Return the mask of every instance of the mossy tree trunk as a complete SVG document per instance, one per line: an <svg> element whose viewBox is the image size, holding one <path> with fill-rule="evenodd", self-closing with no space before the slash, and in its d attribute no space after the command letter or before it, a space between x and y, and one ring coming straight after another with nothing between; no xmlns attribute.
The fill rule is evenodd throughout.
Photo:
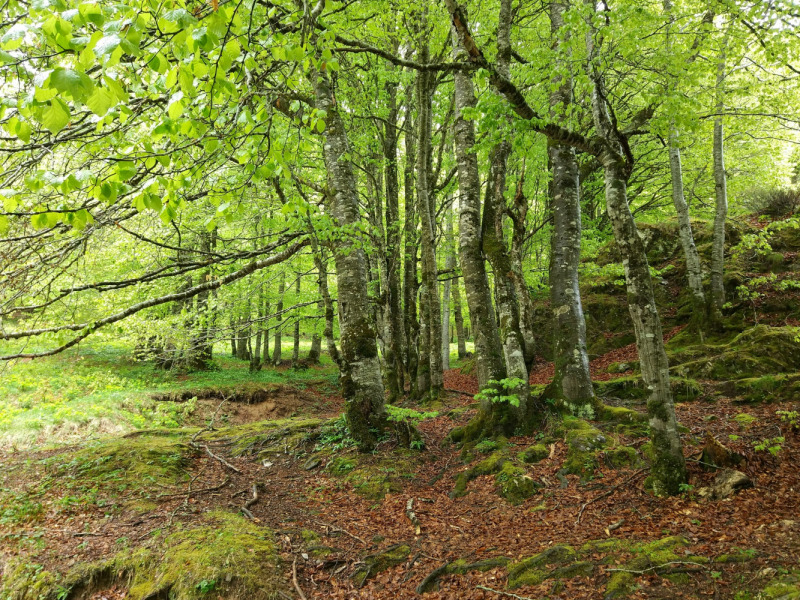
<svg viewBox="0 0 800 600"><path fill-rule="evenodd" d="M725 303L724 276L724 261L725 227L728 209L727 192L727 184L724 157L724 126L722 114L724 110L724 87L726 64L724 46L717 65L716 90L716 111L719 115L714 119L713 142L713 157L715 188L715 216L713 228L713 233L711 267L711 290L713 306L713 315L718 322L722 317L722 309Z"/></svg>
<svg viewBox="0 0 800 600"><path fill-rule="evenodd" d="M386 287L384 291L385 304L385 355L386 371L385 376L389 390L389 402L393 402L403 395L404 381L404 371L402 345L403 329L400 276L401 270L400 247L399 188L397 162L397 146L398 142L397 127L398 110L397 105L397 82L391 81L385 85L388 107L388 116L384 126L384 137L383 152L386 189L386 206L385 210L386 230Z"/></svg>
<svg viewBox="0 0 800 600"><path fill-rule="evenodd" d="M417 318L417 304L416 299L418 291L417 268L417 255L415 181L414 171L416 159L413 95L414 87L408 86L406 92L405 143L404 191L405 196L404 245L403 309L404 321L405 364L409 383L409 393L412 398L417 396L417 376L419 361L418 351L419 325Z"/></svg>
<svg viewBox="0 0 800 600"><path fill-rule="evenodd" d="M450 326L450 306L453 271L455 268L455 259L453 245L453 231L452 208L446 211L446 229L445 236L446 248L445 269L447 273L447 278L443 284L442 301L442 362L443 370L450 370L450 341L451 337Z"/></svg>
<svg viewBox="0 0 800 600"><path fill-rule="evenodd" d="M524 172L518 181L513 204L508 213L512 221L512 234L510 255L511 261L511 273L516 291L519 305L519 327L523 338L525 361L529 374L532 369L535 359L536 342L535 337L534 306L526 282L523 271L523 250L528 233L526 220L529 207L528 201L523 192L524 178Z"/></svg>
<svg viewBox="0 0 800 600"><path fill-rule="evenodd" d="M544 392L544 396L562 402L565 408L577 416L590 417L594 415L595 396L590 376L586 337L586 328L580 293L578 272L581 248L581 218L579 169L574 148L565 144L550 142L547 147L552 172L551 201L553 221L551 244L550 276L551 308L553 312L554 358L555 371L553 381ZM551 32L555 47L560 50L563 44L564 13L569 5L565 2L552 2L550 6ZM551 112L567 109L572 102L572 76L562 78L559 86L550 96Z"/></svg>
<svg viewBox="0 0 800 600"><path fill-rule="evenodd" d="M285 283L285 272L281 270L278 288L278 298L276 308L278 325L276 325L274 340L274 349L272 355L272 361L275 366L279 365L282 359L282 328L279 324L284 318L282 314L284 305Z"/></svg>
<svg viewBox="0 0 800 600"><path fill-rule="evenodd" d="M318 331L318 326L315 320L314 331L312 335L311 345L306 360L310 363L314 364L319 363L321 354L322 338ZM324 301L320 300L317 303L317 310L319 315L324 319L325 315Z"/></svg>
<svg viewBox="0 0 800 600"><path fill-rule="evenodd" d="M459 190L459 255L474 338L476 372L479 388L484 389L489 386L489 381L497 381L506 378L505 362L492 302L492 293L488 280L482 248L481 229L480 183L477 156L474 151L475 141L474 121L464 118L464 113L473 110L476 104L473 85L469 74L457 70L454 74L454 89L456 110L454 131ZM519 423L507 404L494 404L488 400L482 400L478 414L468 427L459 437L463 439L513 433ZM454 60L465 60L467 54L454 27L453 32L454 47Z"/></svg>
<svg viewBox="0 0 800 600"><path fill-rule="evenodd" d="M330 358L338 366L340 366L340 355L333 335L335 314L328 284L327 257L325 253L325 248L320 245L317 236L309 217L308 222L313 258L318 274L317 284L324 309L324 323L323 335Z"/></svg>
<svg viewBox="0 0 800 600"><path fill-rule="evenodd" d="M460 278L454 278L452 281L451 290L452 296L454 321L457 339L458 351L458 358L462 359L467 355L465 331L461 302L460 285ZM454 252L453 261L455 267L456 258Z"/></svg>
<svg viewBox="0 0 800 600"><path fill-rule="evenodd" d="M433 400L437 399L443 390L443 374L441 353L439 349L442 336L442 323L438 284L438 274L435 245L435 224L431 190L430 191L431 157L432 95L435 88L435 80L432 73L423 71L417 75L417 108L418 112L417 135L417 179L416 184L421 230L422 278L421 294L425 295L424 301L425 311L425 332L421 333L422 341L427 348L427 353L420 352L419 372L424 372L427 365L427 380L418 378L418 395ZM422 44L418 58L424 63L429 60L427 38ZM420 383L428 383L428 388L420 387Z"/></svg>
<svg viewBox="0 0 800 600"><path fill-rule="evenodd" d="M362 450L372 450L377 442L374 430L382 430L385 424L384 389L377 346L375 330L370 318L366 259L362 246L353 244L346 236L335 241L334 251L339 299L342 360L341 377L344 397L346 401L346 416L350 432ZM351 150L344 124L339 113L339 106L335 100L330 78L324 70L313 73L316 108L326 111L327 121L323 137L323 152L328 178L328 186L332 193L331 203L333 220L336 226L350 228L359 223L359 203L353 167L348 157Z"/></svg>
<svg viewBox="0 0 800 600"><path fill-rule="evenodd" d="M296 367L299 361L300 343L300 322L299 315L296 315L295 319L293 337L293 344L292 365ZM294 298L295 304L299 303L299 299L301 288L301 275L298 271L296 275L295 300Z"/></svg>
<svg viewBox="0 0 800 600"><path fill-rule="evenodd" d="M604 169L607 211L624 267L629 309L634 327L642 377L648 389L647 411L654 454L652 467L653 489L658 495L677 494L687 478L684 456L670 386L669 365L664 345L662 328L654 297L651 275L643 242L637 228L627 199L627 183L633 166L623 146L628 142L613 124L609 115L602 76L593 64L588 70L592 86L592 109L596 132L603 141L603 149L598 158ZM595 57L594 32L586 36L587 52L590 57Z"/></svg>

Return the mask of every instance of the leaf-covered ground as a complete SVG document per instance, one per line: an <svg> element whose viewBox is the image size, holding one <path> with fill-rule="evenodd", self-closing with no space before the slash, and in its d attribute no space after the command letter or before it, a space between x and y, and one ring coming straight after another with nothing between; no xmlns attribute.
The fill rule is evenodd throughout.
<svg viewBox="0 0 800 600"><path fill-rule="evenodd" d="M214 411L204 412L180 426L99 438L84 444L3 453L0 529L3 570L0 593L5 598L140 598L159 590L175 598L245 597L267 584L244 577L255 568L269 584L273 597L300 597L292 578L309 598L413 598L427 577L426 598L543 598L603 598L625 593L634 598L790 598L800 555L800 522L796 516L800 486L800 439L776 411L798 409L792 402L743 404L709 388L697 399L677 405L690 472L690 488L677 498L654 498L644 487L647 470L644 429L616 422L596 422L605 440L577 475L562 472L571 450L557 418L536 438L512 438L504 450L510 457L539 443L547 449L539 463L516 462L515 477L531 478L540 489L516 506L497 495L505 482L495 473L468 481L465 495L451 499L456 477L498 450L488 443L466 452L444 441L451 428L466 423L477 408L468 394L451 392L437 408L439 416L422 421L419 427L427 448L422 451L401 450L389 439L372 455L358 454L340 433L341 400L324 384L331 369L322 367L305 376L302 393L319 401L298 403L289 419L267 421L236 419L229 402L222 406L213 430L201 430ZM725 500L711 502L698 493L716 477L699 462L707 431L747 459L744 469L756 486ZM214 530L212 544L220 556L173 555ZM447 372L446 387L466 392L474 389L474 378L457 368ZM615 363L636 360L628 347L593 361L596 375ZM643 410L637 399L609 398L605 401ZM191 391L198 387L191 374L177 389ZM633 448L632 460L620 464L620 448ZM181 579L170 570L171 559L183 564ZM419 534L409 516L409 507L418 519ZM249 563L254 552L261 556L257 568ZM546 384L546 364L536 371Z"/></svg>

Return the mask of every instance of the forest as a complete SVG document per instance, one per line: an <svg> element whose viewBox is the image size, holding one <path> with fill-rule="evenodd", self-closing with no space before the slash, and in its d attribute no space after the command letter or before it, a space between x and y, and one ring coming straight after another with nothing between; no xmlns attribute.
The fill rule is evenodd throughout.
<svg viewBox="0 0 800 600"><path fill-rule="evenodd" d="M505 599L723 598L734 600L800 600L800 2L784 0L0 0L0 600Z"/></svg>

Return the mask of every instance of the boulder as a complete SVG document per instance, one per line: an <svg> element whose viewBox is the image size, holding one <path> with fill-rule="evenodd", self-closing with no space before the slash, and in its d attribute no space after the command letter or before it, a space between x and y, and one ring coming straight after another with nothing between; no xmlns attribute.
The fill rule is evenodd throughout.
<svg viewBox="0 0 800 600"><path fill-rule="evenodd" d="M714 500L719 500L727 498L744 489L755 487L750 478L743 472L731 469L725 469L718 474L714 482L711 486L698 489L698 495Z"/></svg>

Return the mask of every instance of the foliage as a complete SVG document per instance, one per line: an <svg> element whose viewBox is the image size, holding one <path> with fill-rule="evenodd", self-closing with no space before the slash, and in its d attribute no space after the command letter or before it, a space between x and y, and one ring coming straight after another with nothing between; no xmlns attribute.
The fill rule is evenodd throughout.
<svg viewBox="0 0 800 600"><path fill-rule="evenodd" d="M513 392L526 383L524 380L516 378L505 378L500 380L489 380L488 385L474 396L478 400L488 400L493 403L507 403L518 408L520 403L519 396Z"/></svg>

